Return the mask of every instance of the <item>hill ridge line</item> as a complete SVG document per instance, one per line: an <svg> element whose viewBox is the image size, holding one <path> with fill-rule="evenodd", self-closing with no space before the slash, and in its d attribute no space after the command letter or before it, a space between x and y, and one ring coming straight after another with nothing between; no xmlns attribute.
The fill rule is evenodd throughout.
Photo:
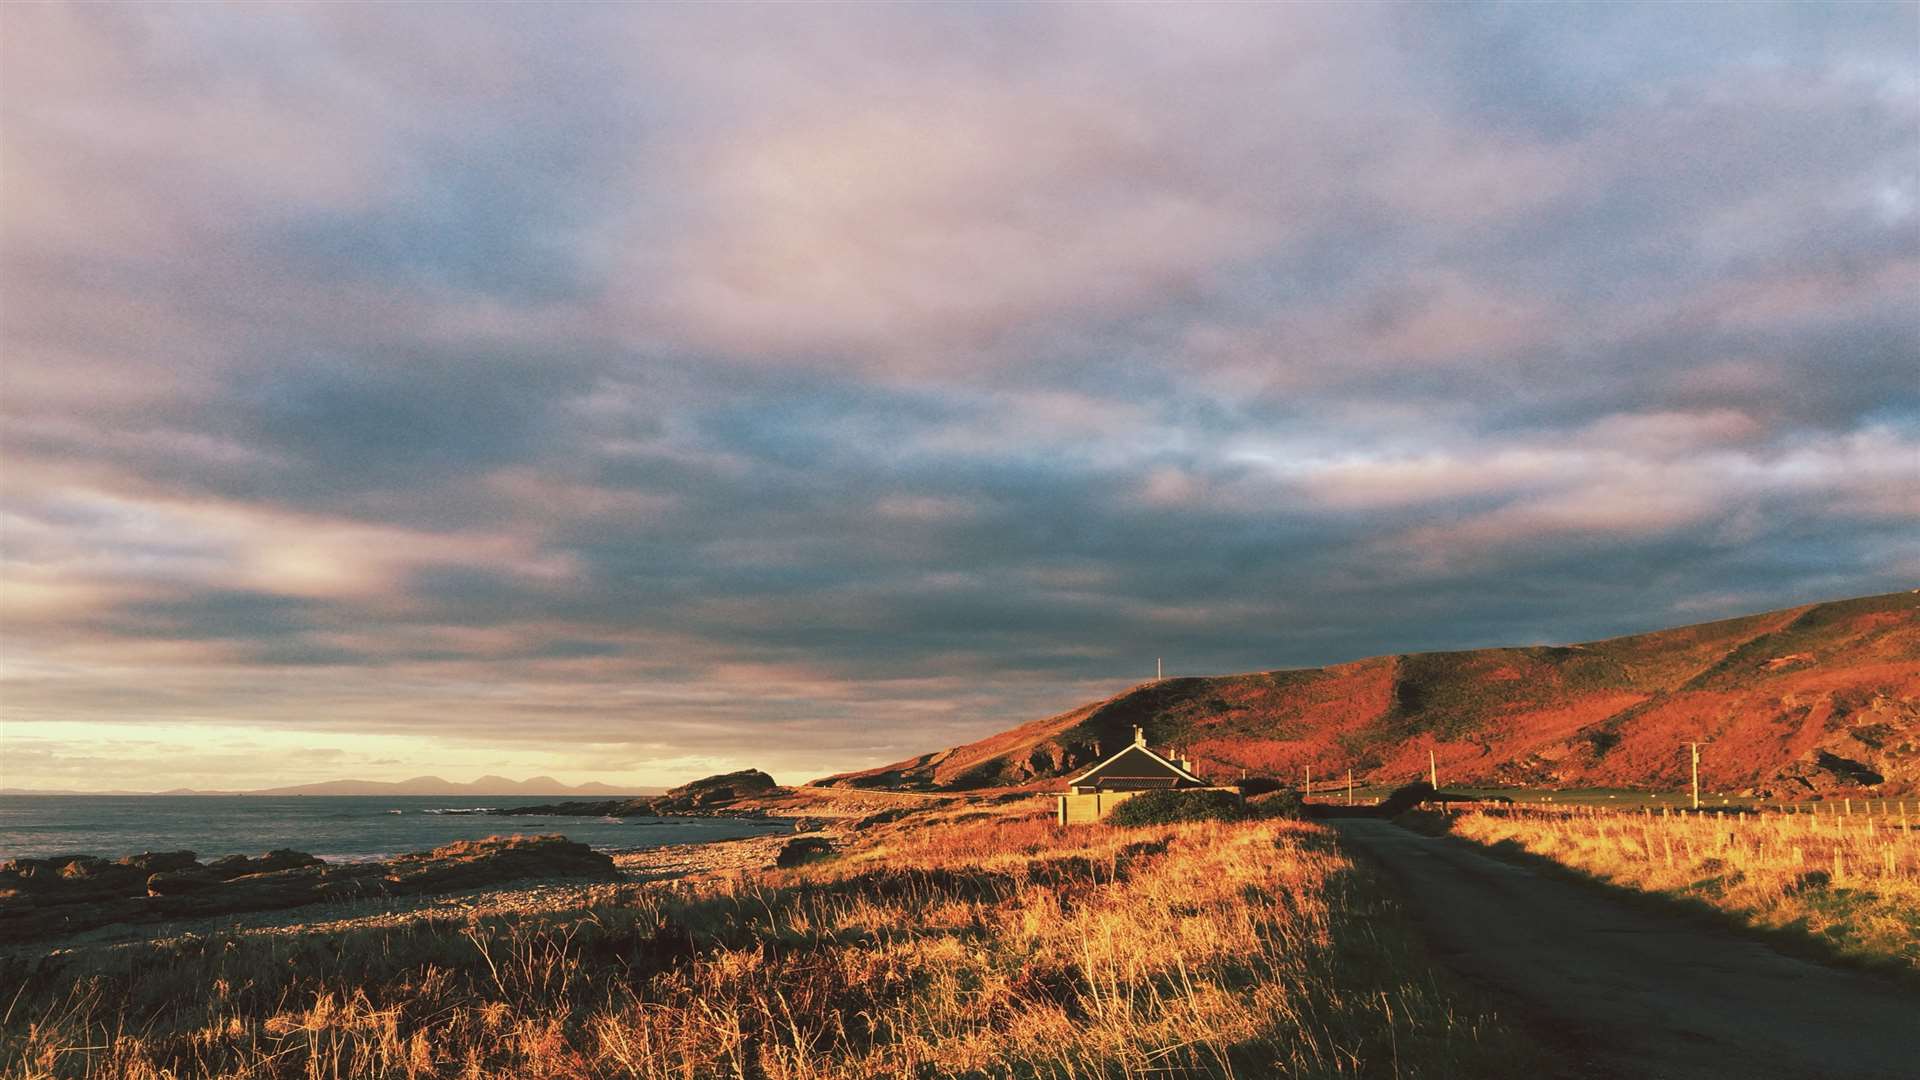
<svg viewBox="0 0 1920 1080"><path fill-rule="evenodd" d="M1431 749L1445 777L1461 783L1668 787L1685 774L1678 748L1695 740L1713 747L1709 771L1721 786L1781 797L1826 794L1858 785L1857 776L1881 776L1871 790L1890 794L1920 787L1920 593L1900 592L1814 603L1587 642L1383 654L1330 665L1149 681L981 739L872 769L823 778L818 784L921 789L1040 787L1089 762L1138 724L1156 745L1177 745L1204 771L1298 777L1306 765L1329 776L1352 767L1358 779L1393 783L1424 774ZM1771 640L1798 661L1776 666ZM1843 769L1822 766L1824 753Z"/></svg>

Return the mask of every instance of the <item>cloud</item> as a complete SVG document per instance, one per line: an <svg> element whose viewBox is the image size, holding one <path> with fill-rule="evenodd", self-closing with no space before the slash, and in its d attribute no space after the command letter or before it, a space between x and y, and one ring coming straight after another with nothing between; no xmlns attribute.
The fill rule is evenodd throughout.
<svg viewBox="0 0 1920 1080"><path fill-rule="evenodd" d="M777 8L598 9L561 22L502 7L461 11L292 5L259 16L170 8L23 8L0 41L0 271L8 279L0 417L0 575L9 756L23 722L71 775L140 776L93 727L111 719L174 749L214 728L276 739L205 770L308 746L346 752L299 766L419 773L423 760L659 784L711 766L812 774L918 753L1113 691L1165 655L1182 672L1324 663L1392 650L1583 638L1912 583L1920 507L1920 357L1916 17L1908 5L1752 9L1200 7L839 9L829 19Z"/></svg>

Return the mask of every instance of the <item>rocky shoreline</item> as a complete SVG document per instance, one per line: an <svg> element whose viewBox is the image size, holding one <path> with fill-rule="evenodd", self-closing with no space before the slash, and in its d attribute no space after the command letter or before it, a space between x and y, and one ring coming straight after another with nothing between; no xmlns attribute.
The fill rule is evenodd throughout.
<svg viewBox="0 0 1920 1080"><path fill-rule="evenodd" d="M87 856L0 862L0 952L41 945L63 949L153 938L243 930L288 933L401 922L478 911L537 911L561 903L675 882L730 877L808 861L833 851L835 843L820 835L771 834L575 856L582 847L560 837L496 837L449 847L470 849L452 854L446 848L380 863L328 864L298 852L277 852L251 859L234 855L194 868L191 852L148 854L110 861ZM147 875L147 882L164 875L160 888L214 868L297 863L301 864L227 878L192 893L125 895L144 869L173 866Z"/></svg>
<svg viewBox="0 0 1920 1080"><path fill-rule="evenodd" d="M306 853L282 849L258 857L228 856L202 865L191 851L148 853L112 860L86 855L15 859L0 865L0 942L20 942L52 937L116 923L140 923L295 907L330 901L427 894L533 878L552 879L618 880L621 876L612 857L558 835L464 841L382 862L331 864Z"/></svg>
<svg viewBox="0 0 1920 1080"><path fill-rule="evenodd" d="M750 837L601 852L560 835L489 837L377 862L330 863L304 852L283 849L256 856L230 855L202 863L193 851L146 853L111 860L88 854L0 861L0 948L106 941L179 932L181 927L271 927L286 931L353 919L411 918L423 913L530 903L529 896L650 886L667 881L729 876L799 864L832 852L844 837L946 800L885 798L876 795L783 788L764 772L751 769L701 779L656 797L568 802L487 810L496 815L731 817L768 821L791 820L791 828Z"/></svg>

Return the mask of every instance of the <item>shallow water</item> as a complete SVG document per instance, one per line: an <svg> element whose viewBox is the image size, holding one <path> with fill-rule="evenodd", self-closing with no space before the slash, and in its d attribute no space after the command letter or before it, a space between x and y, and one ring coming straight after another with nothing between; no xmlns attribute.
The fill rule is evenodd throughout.
<svg viewBox="0 0 1920 1080"><path fill-rule="evenodd" d="M0 859L82 853L113 857L146 851L192 850L204 860L234 853L255 854L278 848L293 848L330 860L369 860L497 834L560 834L602 850L621 850L752 836L787 828L784 824L722 818L593 818L538 816L499 817L474 810L557 801L523 795L501 796L34 796L0 795Z"/></svg>

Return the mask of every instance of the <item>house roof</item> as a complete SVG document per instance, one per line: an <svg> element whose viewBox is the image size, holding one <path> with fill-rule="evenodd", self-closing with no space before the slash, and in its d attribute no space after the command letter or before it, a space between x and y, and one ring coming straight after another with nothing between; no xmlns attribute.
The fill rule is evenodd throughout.
<svg viewBox="0 0 1920 1080"><path fill-rule="evenodd" d="M1144 755L1144 759L1138 763L1148 768L1158 767L1159 771L1172 774L1174 778L1203 785L1207 782L1194 775L1178 764L1156 753L1144 743L1144 738L1136 727L1136 738L1134 742L1066 783L1071 786L1085 782L1101 773L1130 755ZM1147 777L1137 773L1123 774L1130 779L1144 779ZM1122 778L1116 774L1115 779Z"/></svg>

